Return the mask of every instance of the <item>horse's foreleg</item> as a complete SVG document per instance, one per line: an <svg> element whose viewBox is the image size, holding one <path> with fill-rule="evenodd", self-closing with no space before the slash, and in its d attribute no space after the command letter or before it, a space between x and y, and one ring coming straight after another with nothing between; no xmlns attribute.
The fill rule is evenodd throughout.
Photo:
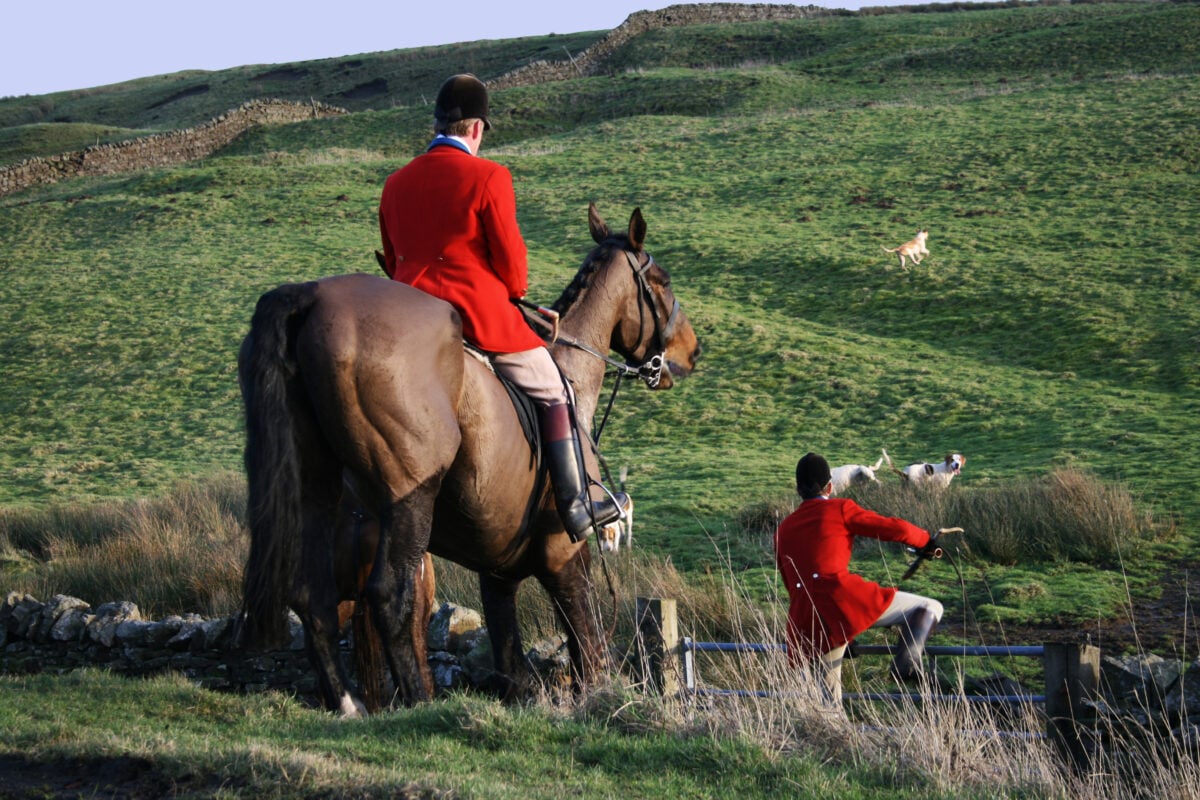
<svg viewBox="0 0 1200 800"><path fill-rule="evenodd" d="M497 693L504 701L512 701L518 698L521 688L530 677L530 671L524 655L516 612L516 594L520 582L480 573L479 577L480 591L485 620L493 652L493 663L496 674Z"/></svg>
<svg viewBox="0 0 1200 800"><path fill-rule="evenodd" d="M388 510L381 521L381 539L375 564L366 591L376 627L383 641L384 649L397 691L406 706L428 700L432 695L433 682L427 659L426 627L428 608L425 602L425 587L420 572L424 564L431 526L433 502L437 489L436 482L420 487Z"/></svg>
<svg viewBox="0 0 1200 800"><path fill-rule="evenodd" d="M568 648L571 660L573 685L579 691L594 683L595 677L610 665L605 640L600 623L599 610L595 603L587 548L580 548L578 554L556 573L539 576L539 580L550 595L560 620L566 631Z"/></svg>

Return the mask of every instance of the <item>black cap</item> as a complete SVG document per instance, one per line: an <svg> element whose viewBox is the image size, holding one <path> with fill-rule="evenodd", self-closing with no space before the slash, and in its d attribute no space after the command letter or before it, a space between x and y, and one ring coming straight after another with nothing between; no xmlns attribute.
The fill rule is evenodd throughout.
<svg viewBox="0 0 1200 800"><path fill-rule="evenodd" d="M488 92L482 81L470 74L460 74L447 79L442 85L437 96L435 108L435 119L442 123L451 123L466 119L480 118L484 123L485 130L490 130Z"/></svg>
<svg viewBox="0 0 1200 800"><path fill-rule="evenodd" d="M809 452L799 460L796 469L796 480L797 490L800 495L806 497L819 495L824 488L831 480L831 471L827 460L822 456Z"/></svg>

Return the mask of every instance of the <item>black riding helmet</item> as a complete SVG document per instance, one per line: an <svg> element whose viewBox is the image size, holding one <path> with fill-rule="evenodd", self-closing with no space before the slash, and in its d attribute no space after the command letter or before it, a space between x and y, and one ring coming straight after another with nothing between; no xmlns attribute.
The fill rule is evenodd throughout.
<svg viewBox="0 0 1200 800"><path fill-rule="evenodd" d="M488 93L485 84L472 74L461 74L450 77L443 83L437 96L435 108L435 119L442 124L477 118L483 121L485 130L490 130Z"/></svg>
<svg viewBox="0 0 1200 800"><path fill-rule="evenodd" d="M818 496L831 479L831 471L826 459L820 455L809 452L799 460L796 470L796 482L798 494L805 498Z"/></svg>

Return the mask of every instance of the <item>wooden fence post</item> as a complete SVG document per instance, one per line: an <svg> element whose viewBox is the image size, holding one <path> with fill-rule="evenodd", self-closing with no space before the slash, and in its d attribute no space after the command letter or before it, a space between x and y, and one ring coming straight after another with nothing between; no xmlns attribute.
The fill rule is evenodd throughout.
<svg viewBox="0 0 1200 800"><path fill-rule="evenodd" d="M1096 715L1092 703L1098 696L1100 672L1100 650L1089 644L1049 644L1044 645L1044 667L1046 679L1045 707L1047 716L1047 734L1064 756L1080 771L1089 771L1096 744L1093 728Z"/></svg>
<svg viewBox="0 0 1200 800"><path fill-rule="evenodd" d="M664 696L672 696L679 692L679 641L676 603L674 599L638 597L637 604L638 653L643 679L648 686Z"/></svg>

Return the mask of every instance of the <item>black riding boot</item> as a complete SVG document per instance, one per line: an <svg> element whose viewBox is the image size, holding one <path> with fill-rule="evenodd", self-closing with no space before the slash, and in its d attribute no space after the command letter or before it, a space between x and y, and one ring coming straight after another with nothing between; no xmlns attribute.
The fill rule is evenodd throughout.
<svg viewBox="0 0 1200 800"><path fill-rule="evenodd" d="M891 669L893 676L902 681L914 679L921 674L924 646L937 622L933 613L928 608L919 608L908 615L900 625L900 651L895 654Z"/></svg>
<svg viewBox="0 0 1200 800"><path fill-rule="evenodd" d="M566 403L538 407L544 447L558 511L571 541L579 541L587 537L596 526L602 526L620 519L626 500L624 493L616 493L616 504L610 499L592 500L588 492L588 479L578 433L572 424L570 410Z"/></svg>

